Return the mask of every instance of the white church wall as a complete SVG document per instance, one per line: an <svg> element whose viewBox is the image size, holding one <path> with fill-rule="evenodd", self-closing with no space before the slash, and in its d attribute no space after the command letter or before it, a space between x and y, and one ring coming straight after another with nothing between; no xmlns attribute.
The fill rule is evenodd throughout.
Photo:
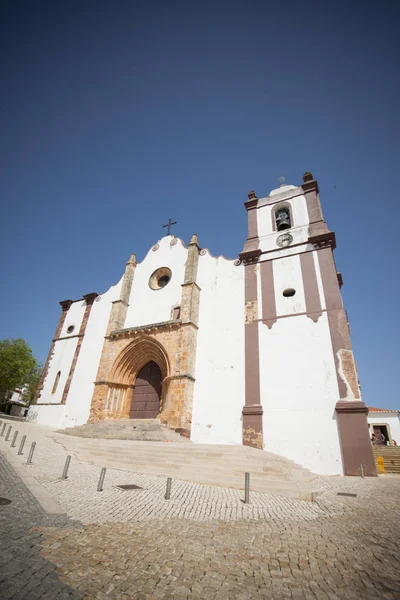
<svg viewBox="0 0 400 600"><path fill-rule="evenodd" d="M213 258L208 253L199 257L197 283L201 289L200 296L199 326L197 342L196 364L192 419L191 438L193 442L231 444L242 444L242 410L244 403L245 386L244 361L244 266L237 266L222 257Z"/></svg>
<svg viewBox="0 0 400 600"><path fill-rule="evenodd" d="M372 425L385 425L389 426L390 430L390 435L392 439L396 441L400 447L400 415L396 413L389 413L382 412L378 413L368 413L367 420L370 425L371 433L372 435Z"/></svg>
<svg viewBox="0 0 400 600"><path fill-rule="evenodd" d="M113 301L119 299L123 278L118 284L112 287L105 293L98 297L93 304L87 325L85 334L72 380L66 403L66 409L61 418L60 427L67 427L79 425L86 423L89 417L91 401L98 368L109 318Z"/></svg>
<svg viewBox="0 0 400 600"><path fill-rule="evenodd" d="M84 300L80 300L73 303L70 307L68 311L61 331L59 336L60 338L72 336L79 334L80 329L84 314L86 306L86 302ZM74 331L68 333L68 328L72 326Z"/></svg>
<svg viewBox="0 0 400 600"><path fill-rule="evenodd" d="M125 328L167 321L171 319L171 312L173 307L180 304L182 292L181 286L184 282L185 266L187 255L187 250L179 239L172 247L170 243L174 240L173 236L166 236L157 243L159 247L156 251L150 250L144 260L136 266L130 297L130 304L127 313ZM172 273L171 280L163 289L153 290L149 287L149 280L154 271L162 267L168 267Z"/></svg>
<svg viewBox="0 0 400 600"><path fill-rule="evenodd" d="M300 257L298 254L293 256L283 258L273 262L273 272L275 293L275 297L277 316L280 316L289 314L306 312L306 306L302 274L300 262ZM293 288L296 292L294 296L288 297L282 296L285 289Z"/></svg>
<svg viewBox="0 0 400 600"><path fill-rule="evenodd" d="M337 426L335 415L335 405L339 396L327 314L323 313L316 324L305 315L278 319L271 329L260 322L259 328L260 350L260 382L261 402L264 410L263 421L263 433L265 450L283 455L314 472L327 475L343 473Z"/></svg>
<svg viewBox="0 0 400 600"><path fill-rule="evenodd" d="M63 418L66 409L66 405L43 405L38 404L30 406L26 419L27 421L36 422L40 423L42 425L51 426L49 427L59 428Z"/></svg>
<svg viewBox="0 0 400 600"><path fill-rule="evenodd" d="M55 344L53 356L50 362L47 376L45 380L43 389L38 402L39 404L46 403L57 404L61 403L63 393L70 369L78 341L76 336L71 338L58 341ZM52 393L53 387L59 370L61 372L57 387L54 393Z"/></svg>

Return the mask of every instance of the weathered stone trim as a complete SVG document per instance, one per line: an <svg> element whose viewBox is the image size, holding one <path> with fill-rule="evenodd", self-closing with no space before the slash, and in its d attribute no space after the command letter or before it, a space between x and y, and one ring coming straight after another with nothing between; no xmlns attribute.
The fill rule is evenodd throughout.
<svg viewBox="0 0 400 600"><path fill-rule="evenodd" d="M173 380L184 379L189 379L193 381L195 381L195 377L187 373L183 373L183 374L172 375L167 377L162 381L164 382L168 382Z"/></svg>
<svg viewBox="0 0 400 600"><path fill-rule="evenodd" d="M126 264L124 276L119 299L113 301L107 327L106 336L110 334L110 332L118 329L122 329L125 323L127 311L128 310L131 291L133 281L137 263L135 254L132 254Z"/></svg>
<svg viewBox="0 0 400 600"><path fill-rule="evenodd" d="M368 413L368 409L363 402L339 401L336 405L336 409L340 442L344 473L345 475L360 476L361 472L360 465L364 466L363 467L364 476L377 476L376 466L369 434L369 430L366 418Z"/></svg>
<svg viewBox="0 0 400 600"><path fill-rule="evenodd" d="M245 267L245 404L242 411L242 437L243 444L259 448L263 448L262 407L260 413L260 390L259 357L259 346L258 323L257 319L258 311L257 274L256 266L248 263Z"/></svg>
<svg viewBox="0 0 400 600"><path fill-rule="evenodd" d="M274 280L273 273L273 266L272 261L265 261L260 263L261 290L262 298L262 322L267 325L270 330L279 317L277 317Z"/></svg>
<svg viewBox="0 0 400 600"><path fill-rule="evenodd" d="M248 193L248 199L245 203L245 207L247 211L248 219L248 235L242 253L238 255L242 259L241 255L258 249L259 247L257 213L258 199L253 189Z"/></svg>
<svg viewBox="0 0 400 600"><path fill-rule="evenodd" d="M300 254L300 261L302 274L303 284L306 306L307 316L315 322L317 322L322 313L321 306L321 301L319 292L316 272L313 254L311 253Z"/></svg>
<svg viewBox="0 0 400 600"><path fill-rule="evenodd" d="M69 339L78 338L82 337L82 334L76 334L74 335L70 335L57 338L55 338L52 340L53 342L65 340Z"/></svg>
<svg viewBox="0 0 400 600"><path fill-rule="evenodd" d="M61 402L62 404L66 403L70 387L80 352L87 324L93 304L98 295L97 293L89 293L91 294L84 295L83 298L86 302L86 306L81 325L79 333L79 337L72 362L67 380L64 389Z"/></svg>
<svg viewBox="0 0 400 600"><path fill-rule="evenodd" d="M55 345L55 341L58 340L61 332L69 309L73 302L73 301L69 299L60 302L61 307L62 311L50 349L40 379L37 392L34 399L34 404L37 404L43 390L44 384L48 374L49 368L50 363L54 353Z"/></svg>
<svg viewBox="0 0 400 600"><path fill-rule="evenodd" d="M161 330L171 328L177 328L182 324L180 320L170 320L168 321L139 326L113 331L106 337L112 340L122 336L130 336L140 332L144 332L145 331L150 332L154 330Z"/></svg>

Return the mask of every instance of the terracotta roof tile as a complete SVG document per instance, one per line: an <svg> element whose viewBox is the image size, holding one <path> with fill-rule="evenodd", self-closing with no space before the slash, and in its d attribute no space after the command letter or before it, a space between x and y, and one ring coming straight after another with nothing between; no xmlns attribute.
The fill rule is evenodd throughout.
<svg viewBox="0 0 400 600"><path fill-rule="evenodd" d="M368 407L368 411L370 412L383 413L399 413L400 411L398 410L392 409L388 409L372 407Z"/></svg>

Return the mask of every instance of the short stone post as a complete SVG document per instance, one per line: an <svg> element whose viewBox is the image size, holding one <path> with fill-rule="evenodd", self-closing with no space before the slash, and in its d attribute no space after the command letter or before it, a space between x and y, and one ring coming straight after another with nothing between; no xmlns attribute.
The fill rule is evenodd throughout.
<svg viewBox="0 0 400 600"><path fill-rule="evenodd" d="M172 478L168 477L167 480L166 490L165 499L168 500L170 499L171 491L172 482Z"/></svg>
<svg viewBox="0 0 400 600"><path fill-rule="evenodd" d="M32 442L32 443L28 457L27 464L31 464L36 444L36 442Z"/></svg>
<svg viewBox="0 0 400 600"><path fill-rule="evenodd" d="M62 479L65 480L67 479L68 475L68 471L71 459L71 455L68 455L66 459L65 465L64 468L62 475Z"/></svg>
<svg viewBox="0 0 400 600"><path fill-rule="evenodd" d="M99 492L103 491L103 486L106 472L106 468L102 468L97 488L98 493Z"/></svg>
<svg viewBox="0 0 400 600"><path fill-rule="evenodd" d="M20 455L24 454L23 453L23 450L26 439L26 435L25 434L22 438L19 449L17 454Z"/></svg>
<svg viewBox="0 0 400 600"><path fill-rule="evenodd" d="M245 475L245 498L244 503L248 504L249 502L250 484L250 473L246 472Z"/></svg>
<svg viewBox="0 0 400 600"><path fill-rule="evenodd" d="M16 446L16 442L18 435L18 430L16 431L15 432L12 440L11 447L15 447Z"/></svg>

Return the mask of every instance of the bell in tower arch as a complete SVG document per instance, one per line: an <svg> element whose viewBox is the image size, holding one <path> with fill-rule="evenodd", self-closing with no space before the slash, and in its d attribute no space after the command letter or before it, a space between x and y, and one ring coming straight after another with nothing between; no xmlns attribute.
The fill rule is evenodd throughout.
<svg viewBox="0 0 400 600"><path fill-rule="evenodd" d="M276 226L278 231L280 231L291 228L291 226L290 213L289 208L282 208L277 210L275 215L276 221Z"/></svg>

